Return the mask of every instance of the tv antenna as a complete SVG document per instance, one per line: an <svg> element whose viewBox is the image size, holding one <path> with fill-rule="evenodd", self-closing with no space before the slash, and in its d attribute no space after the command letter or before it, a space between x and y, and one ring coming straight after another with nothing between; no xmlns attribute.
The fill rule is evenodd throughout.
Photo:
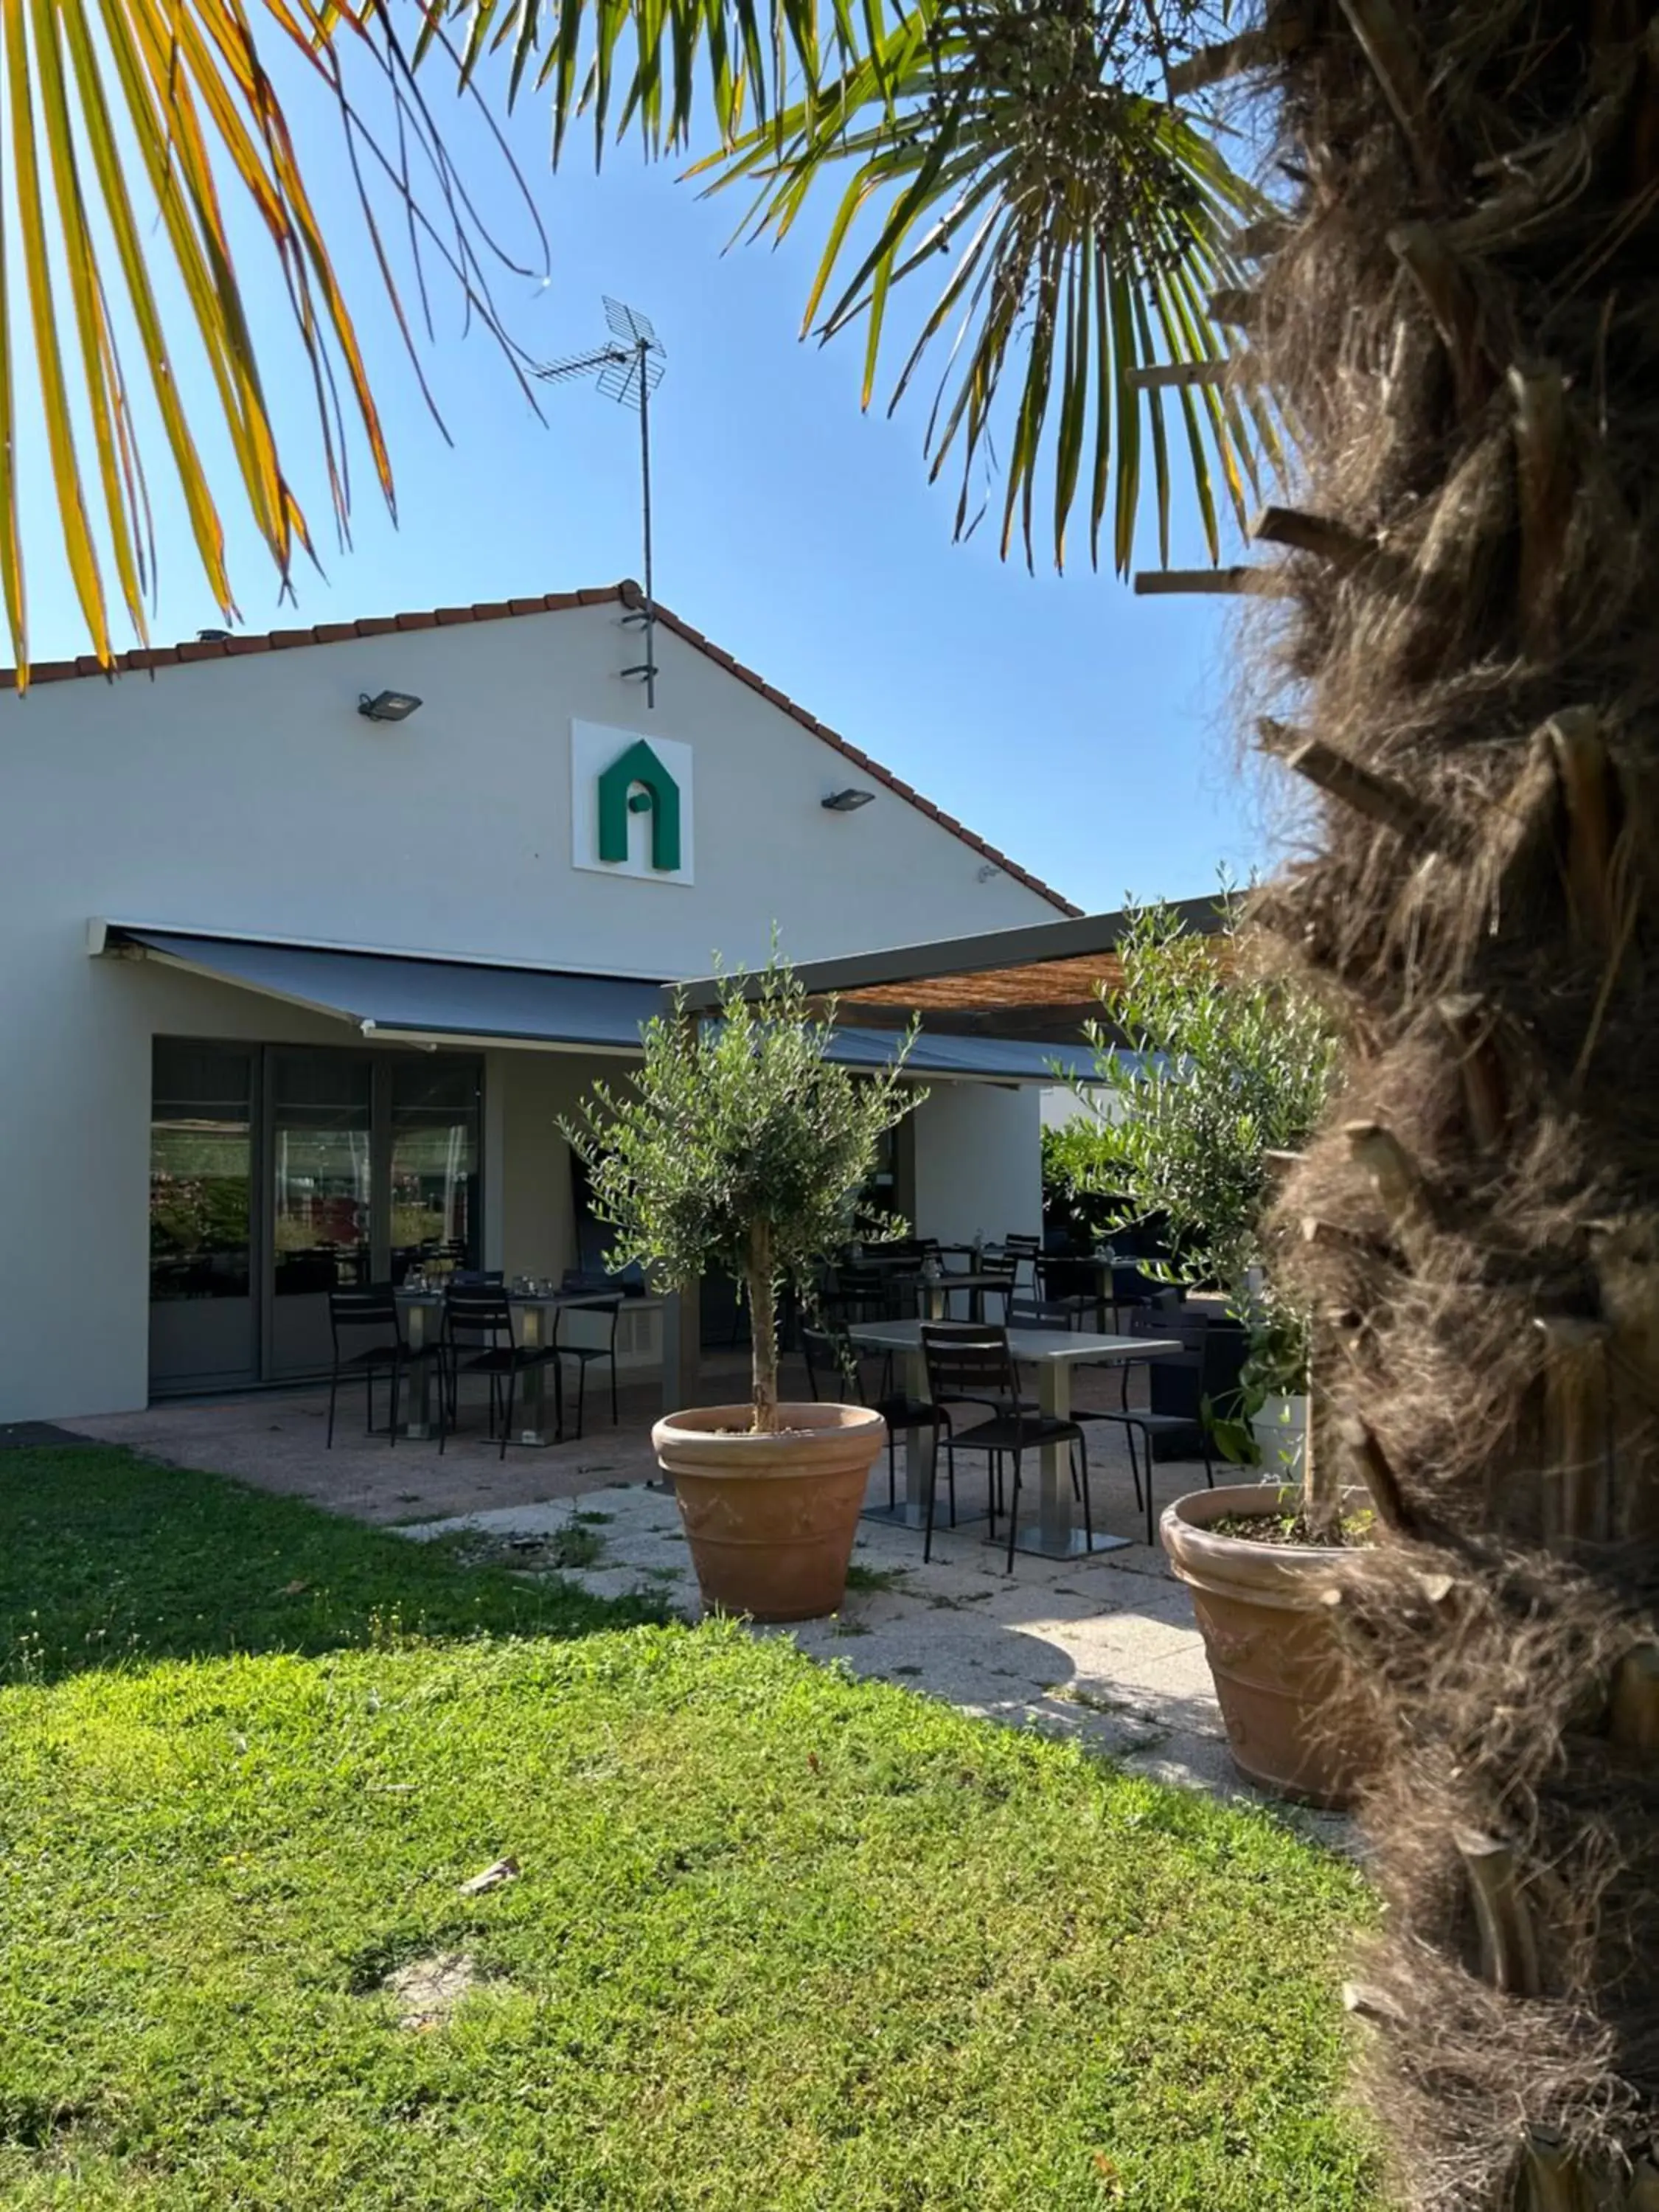
<svg viewBox="0 0 1659 2212"><path fill-rule="evenodd" d="M649 414L650 397L663 379L666 353L647 316L607 296L603 298L604 314L613 337L599 349L534 368L532 373L543 381L563 382L593 374L599 394L624 406L637 406L641 434L644 592L644 612L623 618L643 625L645 645L644 662L623 671L623 676L644 678L648 708L654 708L655 681Z"/></svg>

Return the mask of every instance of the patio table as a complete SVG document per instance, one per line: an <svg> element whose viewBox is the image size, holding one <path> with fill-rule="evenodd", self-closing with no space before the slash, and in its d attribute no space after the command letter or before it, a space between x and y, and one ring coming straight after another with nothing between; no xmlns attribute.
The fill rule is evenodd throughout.
<svg viewBox="0 0 1659 2212"><path fill-rule="evenodd" d="M1185 1348L1182 1340L1106 1335L1073 1331L1014 1328L1008 1332L1009 1350L1017 1364L1036 1367L1042 1413L1061 1420L1070 1419L1072 1370L1076 1366L1115 1364L1147 1357L1179 1353ZM1063 1559L1122 1547L1129 1540L1095 1531L1091 1543L1073 1518L1073 1504L1064 1444L1041 1448L1036 1518L1021 1522L1015 1539L1015 1549L1044 1558ZM929 1397L919 1321L850 1324L847 1334L859 1348L891 1352L905 1360L908 1393L921 1403ZM935 1477L935 1440L931 1425L907 1429L904 1497L895 1509L872 1509L871 1517L892 1518L917 1528L925 1522L927 1497Z"/></svg>
<svg viewBox="0 0 1659 2212"><path fill-rule="evenodd" d="M1012 1282L1006 1273L945 1270L932 1278L920 1273L908 1279L915 1287L930 1320L939 1321L951 1319L951 1299L957 1294L966 1293L969 1299L969 1318L976 1324L984 1321L984 1294L988 1290L1012 1295Z"/></svg>
<svg viewBox="0 0 1659 2212"><path fill-rule="evenodd" d="M507 1290L504 1294L516 1314L516 1342L527 1350L552 1345L556 1339L558 1313L565 1309L609 1305L616 1292L527 1292ZM545 1365L526 1369L516 1380L514 1443L533 1448L560 1442L562 1430L556 1423L551 1434L547 1430ZM436 1344L443 1323L444 1299L441 1291L410 1291L400 1289L394 1292L411 1352ZM430 1395L432 1360L411 1361L405 1375L405 1421L400 1433L411 1441L427 1440L433 1433Z"/></svg>

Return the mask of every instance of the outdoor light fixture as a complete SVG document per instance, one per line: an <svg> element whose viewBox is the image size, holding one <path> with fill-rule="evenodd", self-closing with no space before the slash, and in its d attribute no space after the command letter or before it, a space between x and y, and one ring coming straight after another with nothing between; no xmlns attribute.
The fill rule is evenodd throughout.
<svg viewBox="0 0 1659 2212"><path fill-rule="evenodd" d="M871 789L848 787L824 797L820 803L825 810L843 813L850 813L871 803L876 794Z"/></svg>
<svg viewBox="0 0 1659 2212"><path fill-rule="evenodd" d="M388 689L371 696L366 693L360 695L358 711L366 718L377 722L388 723L402 722L419 708L422 702L417 696Z"/></svg>

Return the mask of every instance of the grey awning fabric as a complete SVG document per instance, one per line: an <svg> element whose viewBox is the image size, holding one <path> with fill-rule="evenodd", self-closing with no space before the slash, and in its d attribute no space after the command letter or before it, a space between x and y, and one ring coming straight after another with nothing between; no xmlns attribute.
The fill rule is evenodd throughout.
<svg viewBox="0 0 1659 2212"><path fill-rule="evenodd" d="M915 1075L954 1076L1017 1083L1087 1081L1095 1077L1095 1054L1084 1045L1071 1047L975 1036L931 1035L924 1029L905 1065ZM887 1065L897 1052L902 1032L860 1028L838 1029L831 1048L831 1056L845 1066L875 1068Z"/></svg>
<svg viewBox="0 0 1659 2212"><path fill-rule="evenodd" d="M520 1045L636 1051L642 1024L663 1011L663 990L658 982L579 973L500 967L342 949L300 946L110 924L106 944L137 946L176 965L348 1022L366 1036L386 1036L389 1040L493 1039ZM1090 1079L1095 1061L1086 1048L977 1036L924 1034L907 1062L915 1075L1023 1083ZM831 1055L844 1066L874 1069L888 1065L898 1048L902 1031L847 1027L836 1032Z"/></svg>
<svg viewBox="0 0 1659 2212"><path fill-rule="evenodd" d="M629 1050L638 1048L640 1026L659 1011L662 994L657 982L422 958L112 927L109 941L137 945L173 963L350 1022L367 1036L386 1031L393 1036L495 1038L511 1042Z"/></svg>

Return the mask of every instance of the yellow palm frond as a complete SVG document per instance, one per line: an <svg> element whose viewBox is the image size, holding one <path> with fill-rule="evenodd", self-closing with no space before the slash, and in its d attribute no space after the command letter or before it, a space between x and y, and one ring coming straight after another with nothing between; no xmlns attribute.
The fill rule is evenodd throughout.
<svg viewBox="0 0 1659 2212"><path fill-rule="evenodd" d="M149 479L162 462L182 503L204 577L227 619L235 614L221 511L189 414L210 404L231 451L240 494L285 584L312 532L280 447L259 360L274 348L269 303L278 300L315 393L316 437L337 532L349 532L349 443L362 439L381 495L394 501L392 461L354 320L330 251L338 213L319 214L280 92L261 56L261 37L296 58L343 122L378 264L404 335L408 326L374 215L375 197L389 193L406 208L416 243L446 261L488 325L507 343L489 303L479 241L453 189L440 142L382 0L263 0L256 18L237 0L0 0L0 194L10 220L0 243L0 584L20 685L27 682L28 639L24 547L41 522L19 513L17 440L37 424L43 430L58 532L92 649L106 665L112 656L111 591L141 641L155 571ZM408 167L384 153L352 91L358 80L379 91L427 160L445 206L442 228L420 204ZM271 264L244 270L247 210ZM249 297L263 308L257 346Z"/></svg>

